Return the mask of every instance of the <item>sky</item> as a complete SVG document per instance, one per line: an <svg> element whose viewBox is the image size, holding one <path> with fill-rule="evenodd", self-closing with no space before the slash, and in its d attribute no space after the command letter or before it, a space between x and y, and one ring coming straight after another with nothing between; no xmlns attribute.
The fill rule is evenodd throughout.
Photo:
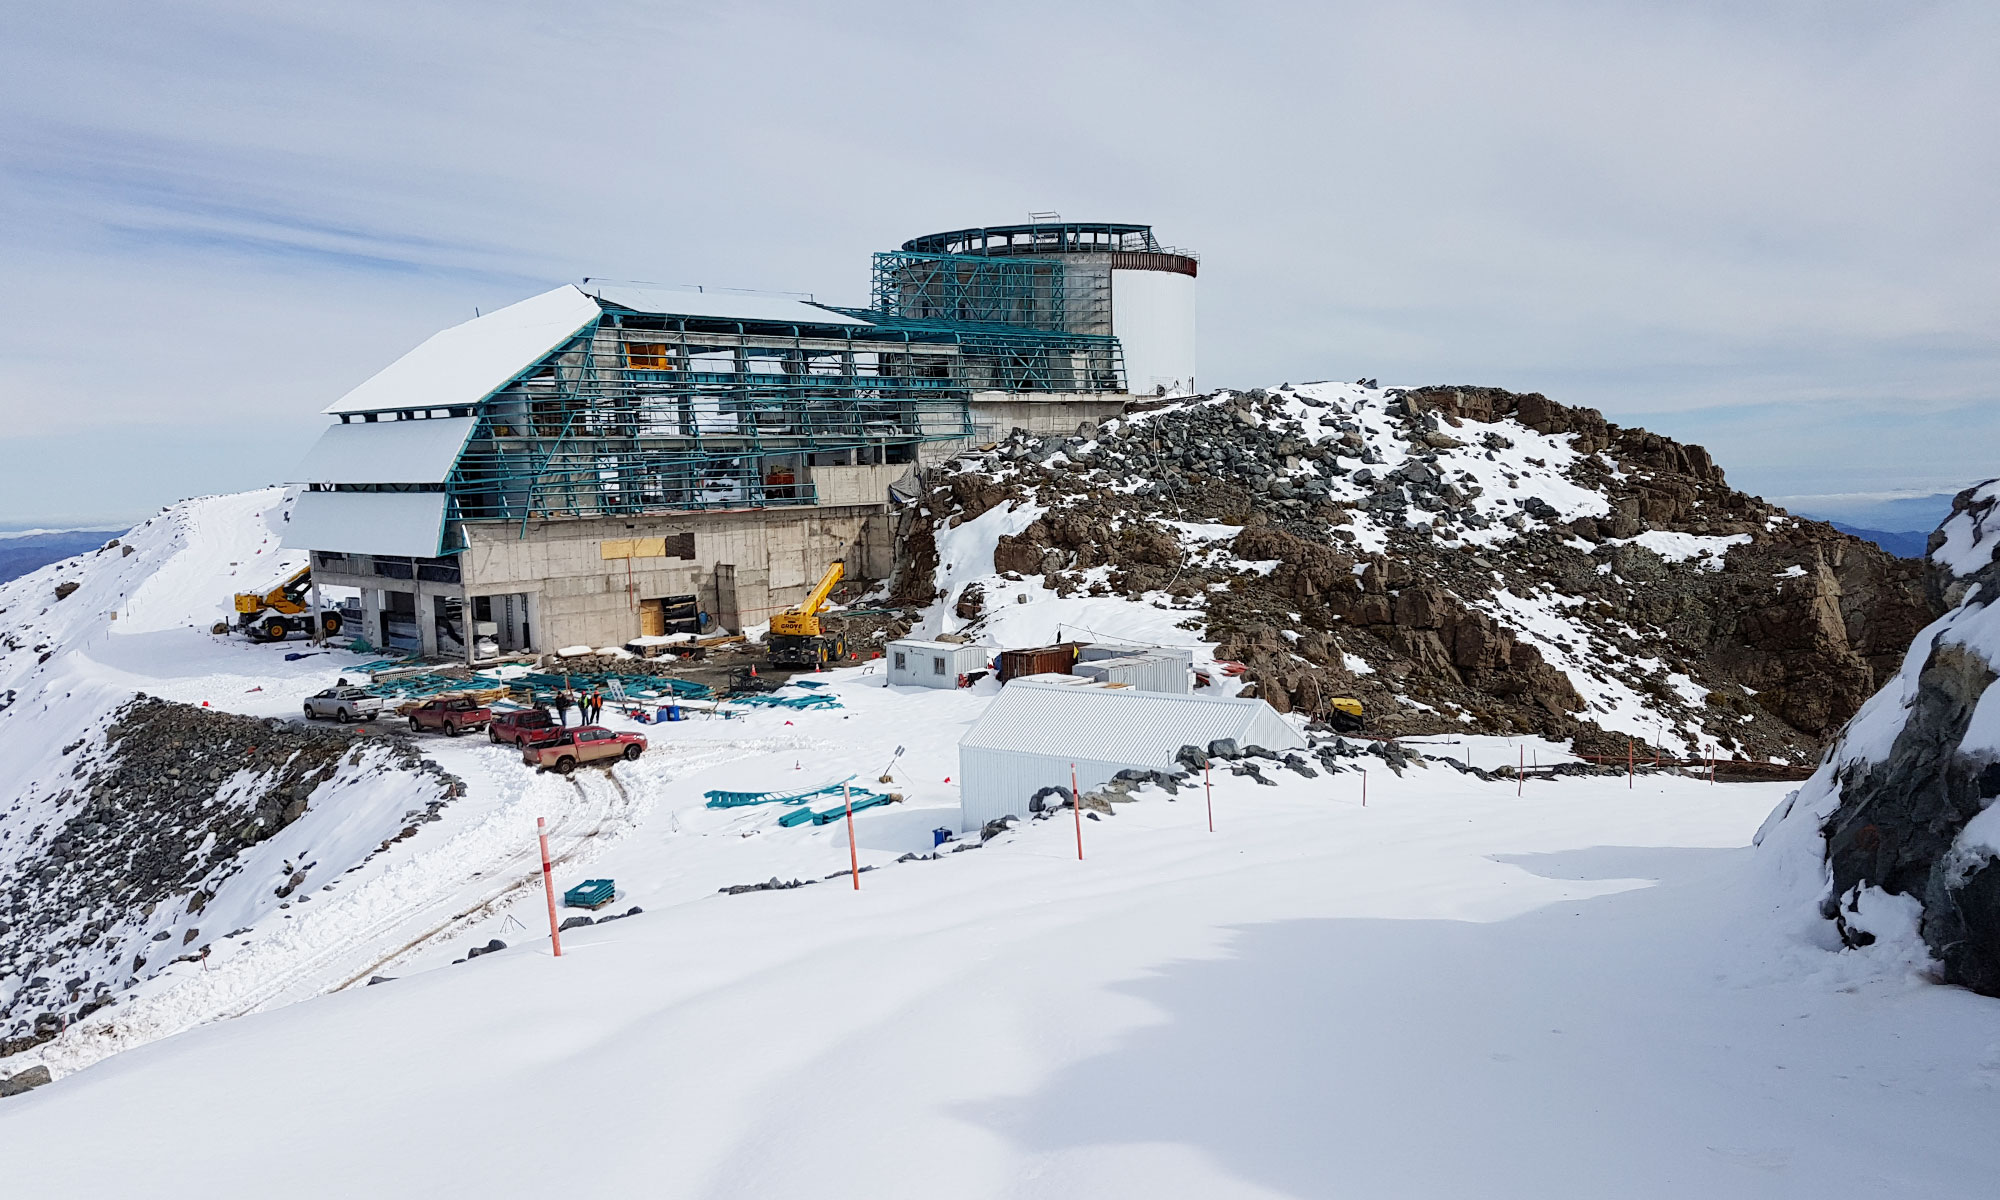
<svg viewBox="0 0 2000 1200"><path fill-rule="evenodd" d="M321 408L438 329L562 282L594 277L805 292L832 303L866 303L868 255L921 233L1056 212L1071 220L1148 221L1166 243L1199 251L1199 377L1204 388L1340 378L1533 390L1712 450L1739 488L1787 498L1952 492L2000 468L2000 9L1989 3L1488 3L813 5L421 3L106 3L12 7L0 59L0 525L90 524L133 518L181 497L284 481L322 426Z"/></svg>

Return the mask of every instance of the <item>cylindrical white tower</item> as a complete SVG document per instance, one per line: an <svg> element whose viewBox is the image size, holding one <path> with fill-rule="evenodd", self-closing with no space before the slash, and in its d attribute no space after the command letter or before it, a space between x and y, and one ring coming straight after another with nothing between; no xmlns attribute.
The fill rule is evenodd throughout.
<svg viewBox="0 0 2000 1200"><path fill-rule="evenodd" d="M912 239L902 244L905 254L1049 261L1060 264L1060 296L1055 296L1048 276L1029 270L995 272L991 280L955 277L951 297L939 310L975 312L990 320L1022 320L1021 313L1045 313L1066 332L1116 337L1121 345L1127 389L1134 395L1184 394L1196 389L1196 325L1195 288L1199 259L1192 251L1163 246L1147 224L1044 222L956 230Z"/></svg>

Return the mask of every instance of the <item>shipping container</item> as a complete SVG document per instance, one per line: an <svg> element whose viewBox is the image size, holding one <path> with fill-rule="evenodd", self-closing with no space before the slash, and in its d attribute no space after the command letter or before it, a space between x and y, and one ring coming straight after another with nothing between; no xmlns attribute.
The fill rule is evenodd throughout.
<svg viewBox="0 0 2000 1200"><path fill-rule="evenodd" d="M1002 683L1023 676L1045 674L1068 674L1077 661L1081 645L1077 643L1062 643L1056 645L1000 651L999 677Z"/></svg>

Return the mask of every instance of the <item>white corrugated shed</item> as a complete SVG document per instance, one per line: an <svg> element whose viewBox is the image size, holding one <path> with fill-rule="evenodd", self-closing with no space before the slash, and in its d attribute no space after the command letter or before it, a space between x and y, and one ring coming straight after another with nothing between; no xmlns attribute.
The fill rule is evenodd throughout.
<svg viewBox="0 0 2000 1200"><path fill-rule="evenodd" d="M1304 749L1304 738L1263 700L1143 692L1135 689L1051 684L1024 678L1011 681L960 742L961 829L969 831L1007 814L1026 817L1029 798L1044 786L1070 786L1072 763L1079 786L1086 791L1108 782L1123 768L1174 770L1175 756L1183 745L1207 746L1213 739L1228 738L1273 750Z"/></svg>
<svg viewBox="0 0 2000 1200"><path fill-rule="evenodd" d="M446 480L475 423L475 417L349 422L330 426L308 452L294 481L299 483L396 484L441 483Z"/></svg>
<svg viewBox="0 0 2000 1200"><path fill-rule="evenodd" d="M940 688L956 688L959 676L985 669L991 649L975 645L904 639L887 644L888 683L892 685Z"/></svg>
<svg viewBox="0 0 2000 1200"><path fill-rule="evenodd" d="M565 285L440 331L323 410L333 414L476 405L597 319L602 311L597 302L572 285Z"/></svg>
<svg viewBox="0 0 2000 1200"><path fill-rule="evenodd" d="M446 498L444 492L342 492L308 491L299 494L283 533L283 544L290 548L341 553L419 557L439 555Z"/></svg>
<svg viewBox="0 0 2000 1200"><path fill-rule="evenodd" d="M1123 684L1142 691L1173 694L1187 694L1192 692L1191 667L1182 655L1146 652L1082 659L1073 668L1074 674L1099 681Z"/></svg>
<svg viewBox="0 0 2000 1200"><path fill-rule="evenodd" d="M776 296L747 295L724 292L685 290L655 286L589 283L588 292L608 303L642 313L775 323L866 326L871 322L825 309L805 301Z"/></svg>

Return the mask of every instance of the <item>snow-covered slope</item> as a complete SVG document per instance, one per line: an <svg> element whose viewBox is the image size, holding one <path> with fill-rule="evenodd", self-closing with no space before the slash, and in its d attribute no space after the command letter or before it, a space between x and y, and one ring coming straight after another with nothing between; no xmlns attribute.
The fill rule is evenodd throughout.
<svg viewBox="0 0 2000 1200"><path fill-rule="evenodd" d="M648 727L646 757L562 782L475 738L416 744L438 766L373 771L395 751L385 738L355 744L280 834L229 857L202 914L163 904L129 933L210 957L177 964L0 1066L0 1077L42 1064L58 1078L0 1103L0 1163L22 1194L214 1196L283 1186L291 1194L838 1196L1720 1195L1971 1194L1994 1168L1980 1122L2000 1061L1968 1063L1965 1048L2000 1042L2000 1020L1982 1000L1888 972L1758 919L1783 899L1745 845L1778 789L1658 775L1485 780L1436 761L1328 756L1315 772L1213 773L1213 790L1144 788L1079 824L1071 813L933 849L933 829L957 827L956 741L998 691L894 689L866 664L818 677L840 706ZM261 728L353 662L210 638L211 594L258 582L176 568L175 552L208 553L221 571L264 544L271 499L198 502L169 515L178 591L93 576L148 552L65 568L79 599L145 593L150 622L76 622L0 724L0 762L26 763L9 782L49 807L85 754L101 765L149 726L134 691L196 705L178 720ZM886 769L903 801L855 817L856 891L844 823L779 827L780 806L708 809L703 793L875 782ZM1107 638L1199 637L1183 613L1086 593L993 609L1017 622L1078 623ZM555 887L612 877L619 920L570 930L552 957L532 832L538 815L555 828ZM1485 765L1559 755L1546 739L1466 738ZM443 780L458 794L380 844L375 824ZM73 618L9 593L10 617ZM0 845L48 844L42 816ZM967 552L991 555L1002 534L973 530ZM242 526L200 519L237 503ZM949 535L936 571L958 570Z"/></svg>

